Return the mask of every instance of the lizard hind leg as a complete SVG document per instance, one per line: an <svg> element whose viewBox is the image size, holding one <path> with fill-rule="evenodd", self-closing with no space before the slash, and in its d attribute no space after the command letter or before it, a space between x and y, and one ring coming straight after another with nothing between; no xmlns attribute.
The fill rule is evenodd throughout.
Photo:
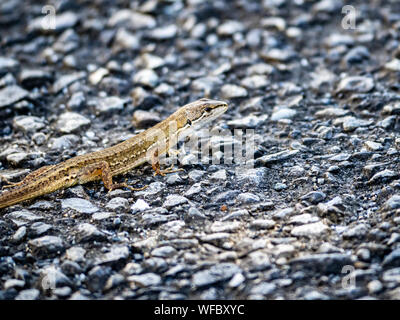
<svg viewBox="0 0 400 320"><path fill-rule="evenodd" d="M133 191L139 191L148 187L146 186L140 188L136 188L129 186L126 182L122 183L113 183L111 170L109 165L107 161L102 161L97 163L88 165L80 170L78 174L78 180L81 185L87 182L96 180L101 179L105 187L109 192L115 189L121 188L125 187Z"/></svg>

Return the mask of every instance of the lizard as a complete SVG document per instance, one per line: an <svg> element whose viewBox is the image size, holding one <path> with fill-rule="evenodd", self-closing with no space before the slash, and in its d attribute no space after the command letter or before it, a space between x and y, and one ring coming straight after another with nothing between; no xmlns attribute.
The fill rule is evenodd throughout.
<svg viewBox="0 0 400 320"><path fill-rule="evenodd" d="M174 145L186 137L192 132L224 113L228 108L228 103L221 101L203 98L183 106L167 118L154 126L116 145L97 151L73 157L57 164L44 166L30 173L23 180L4 186L8 189L0 193L0 209L62 189L94 181L102 180L106 189L111 190L125 187L135 191L143 189L147 186L140 188L134 188L125 183L113 183L113 177L127 172L145 163L150 163L156 175L162 175L180 170L175 170L171 167L160 171L159 157L164 154L169 153Z"/></svg>

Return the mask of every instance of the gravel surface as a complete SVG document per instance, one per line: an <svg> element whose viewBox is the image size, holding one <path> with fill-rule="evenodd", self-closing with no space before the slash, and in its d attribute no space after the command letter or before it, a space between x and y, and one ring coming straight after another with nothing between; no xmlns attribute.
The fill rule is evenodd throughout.
<svg viewBox="0 0 400 320"><path fill-rule="evenodd" d="M190 164L191 153L186 154L178 165L185 170L162 177L154 177L150 166L146 165L115 181L150 186L143 191L117 190L108 193L101 182L79 186L0 210L0 299L400 299L400 177L399 173L400 57L400 2L393 0L352 1L357 12L355 29L344 29L342 8L347 2L339 0L178 1L56 1L56 29L44 29L42 9L46 1L4 0L0 5L0 175L12 181L18 181L30 171L115 144L156 123L187 103L202 97L227 100L231 108L211 126L221 129L254 129L256 145L253 168L232 162ZM210 141L216 147L236 144L229 138Z"/></svg>

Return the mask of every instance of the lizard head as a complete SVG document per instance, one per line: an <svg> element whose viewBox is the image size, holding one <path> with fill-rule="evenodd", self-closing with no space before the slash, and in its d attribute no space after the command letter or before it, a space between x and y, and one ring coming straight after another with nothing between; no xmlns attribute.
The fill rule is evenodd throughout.
<svg viewBox="0 0 400 320"><path fill-rule="evenodd" d="M198 128L220 116L222 114L228 109L228 105L226 102L204 98L193 102L185 106L184 111L186 119L186 125L193 127Z"/></svg>

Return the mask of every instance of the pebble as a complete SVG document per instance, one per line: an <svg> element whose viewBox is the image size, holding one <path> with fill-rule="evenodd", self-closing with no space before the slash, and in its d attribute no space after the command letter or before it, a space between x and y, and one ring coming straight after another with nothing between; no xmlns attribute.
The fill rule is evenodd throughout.
<svg viewBox="0 0 400 320"><path fill-rule="evenodd" d="M62 210L72 209L80 213L87 214L91 214L95 212L99 211L99 208L94 205L89 201L84 199L78 198L68 198L66 199L62 199L61 202Z"/></svg>
<svg viewBox="0 0 400 320"><path fill-rule="evenodd" d="M343 130L347 132L351 132L360 127L366 127L372 124L373 122L370 120L366 120L358 119L354 117L350 116L346 116L348 117L344 117L342 124L343 126Z"/></svg>
<svg viewBox="0 0 400 320"><path fill-rule="evenodd" d="M129 202L127 199L120 197L114 197L116 198L112 198L106 205L106 209L113 211L123 211L127 210L129 206Z"/></svg>
<svg viewBox="0 0 400 320"><path fill-rule="evenodd" d="M250 289L250 293L253 294L257 294L265 296L272 294L276 289L276 285L272 283L264 282L254 286Z"/></svg>
<svg viewBox="0 0 400 320"><path fill-rule="evenodd" d="M279 108L271 114L271 121L278 121L284 119L291 119L295 117L297 113L296 110L284 107L280 107L282 108Z"/></svg>
<svg viewBox="0 0 400 320"><path fill-rule="evenodd" d="M241 269L235 264L231 263L220 263L210 267L210 268L205 270L199 271L194 274L192 278L192 282L195 287L202 287L206 286L222 281L226 281L231 279L236 273L241 273Z"/></svg>
<svg viewBox="0 0 400 320"><path fill-rule="evenodd" d="M280 152L272 154L266 155L257 159L256 161L264 165L268 165L274 163L284 161L294 157L295 156L301 151L297 150L285 150Z"/></svg>
<svg viewBox="0 0 400 320"><path fill-rule="evenodd" d="M67 259L68 259L75 262L82 262L84 261L84 257L86 253L86 251L84 248L76 246L75 246L66 250L66 255Z"/></svg>
<svg viewBox="0 0 400 320"><path fill-rule="evenodd" d="M294 227L291 232L292 237L293 236L300 237L300 236L313 237L321 236L326 233L329 229L323 222L314 222L316 223L311 223L298 226Z"/></svg>
<svg viewBox="0 0 400 320"><path fill-rule="evenodd" d="M146 28L154 28L156 25L156 20L153 16L139 12L128 9L121 9L112 14L107 23L109 26L113 27L121 25L126 26L134 30Z"/></svg>
<svg viewBox="0 0 400 320"><path fill-rule="evenodd" d="M150 88L154 88L158 83L159 82L159 78L157 74L151 69L142 69L134 75L133 80L135 83L150 87Z"/></svg>
<svg viewBox="0 0 400 320"><path fill-rule="evenodd" d="M232 84L226 84L222 86L221 91L221 96L225 99L230 99L247 97L248 93L248 91L244 88L243 87Z"/></svg>
<svg viewBox="0 0 400 320"><path fill-rule="evenodd" d="M75 237L77 242L79 243L84 242L97 241L101 241L105 239L105 234L101 231L97 229L94 225L87 223L80 223L76 228L76 232Z"/></svg>
<svg viewBox="0 0 400 320"><path fill-rule="evenodd" d="M373 184L382 182L389 181L397 177L398 177L398 173L388 169L386 169L379 172L372 176L372 177L368 182L369 184Z"/></svg>
<svg viewBox="0 0 400 320"><path fill-rule="evenodd" d="M244 30L244 27L242 23L238 21L233 20L229 20L218 26L217 30L217 34L220 36L231 36L236 33Z"/></svg>
<svg viewBox="0 0 400 320"><path fill-rule="evenodd" d="M251 222L250 227L256 229L262 230L263 229L270 229L275 227L276 223L274 220L270 219L256 219Z"/></svg>
<svg viewBox="0 0 400 320"><path fill-rule="evenodd" d="M163 202L163 207L169 209L176 206L184 204L188 202L188 199L183 196L176 194L170 194L172 195L168 195L164 203Z"/></svg>
<svg viewBox="0 0 400 320"><path fill-rule="evenodd" d="M304 200L308 201L313 204L316 204L322 201L326 198L326 194L322 192L318 191L313 191L301 197L302 200Z"/></svg>
<svg viewBox="0 0 400 320"><path fill-rule="evenodd" d="M134 214L138 212L142 212L145 211L150 208L149 204L145 201L141 199L138 199L131 207L131 213Z"/></svg>
<svg viewBox="0 0 400 320"><path fill-rule="evenodd" d="M119 111L124 109L124 105L127 103L127 100L122 99L116 96L110 96L106 97L97 99L89 103L95 105L96 111L101 114L106 114Z"/></svg>
<svg viewBox="0 0 400 320"><path fill-rule="evenodd" d="M160 41L166 40L174 38L177 34L178 33L178 29L176 25L173 24L162 27L153 29L147 35L149 38Z"/></svg>
<svg viewBox="0 0 400 320"><path fill-rule="evenodd" d="M133 275L128 277L127 280L131 283L131 287L137 287L135 286L146 287L155 286L160 285L162 281L161 277L157 274L153 273L144 273L146 274L137 275Z"/></svg>
<svg viewBox="0 0 400 320"><path fill-rule="evenodd" d="M32 116L18 116L14 118L13 122L13 126L16 130L20 130L24 132L28 132L31 133L36 132L42 129L46 126L46 123L44 119Z"/></svg>
<svg viewBox="0 0 400 320"><path fill-rule="evenodd" d="M2 108L10 106L21 100L25 99L29 94L29 92L16 85L12 85L6 87L2 89L0 89L0 108Z"/></svg>
<svg viewBox="0 0 400 320"><path fill-rule="evenodd" d="M134 34L130 32L123 28L119 28L117 32L114 39L114 44L118 49L125 50L138 50L140 47L140 41L138 37Z"/></svg>
<svg viewBox="0 0 400 320"><path fill-rule="evenodd" d="M56 94L58 93L65 88L69 86L75 82L80 80L86 77L86 73L84 72L78 72L74 73L61 76L58 79L53 85L52 88L52 92Z"/></svg>
<svg viewBox="0 0 400 320"><path fill-rule="evenodd" d="M40 295L40 293L38 289L36 289L32 288L34 289L29 289L21 290L15 298L15 300L38 300Z"/></svg>
<svg viewBox="0 0 400 320"><path fill-rule="evenodd" d="M107 265L119 263L123 262L127 260L130 254L128 246L115 245L110 248L110 251L97 258L95 261L95 264Z"/></svg>
<svg viewBox="0 0 400 320"><path fill-rule="evenodd" d="M148 128L156 124L161 121L161 120L160 116L156 113L143 110L138 110L134 112L132 121L136 128Z"/></svg>
<svg viewBox="0 0 400 320"><path fill-rule="evenodd" d="M63 241L60 237L47 235L42 237L31 240L27 243L32 252L35 256L42 256L58 252L64 250L64 246Z"/></svg>
<svg viewBox="0 0 400 320"><path fill-rule="evenodd" d="M375 86L375 84L373 78L364 76L350 76L343 78L339 83L337 88L337 92L348 92L365 93L371 91Z"/></svg>
<svg viewBox="0 0 400 320"><path fill-rule="evenodd" d="M399 209L400 207L400 195L393 195L385 202L384 207L387 210L395 209Z"/></svg>

